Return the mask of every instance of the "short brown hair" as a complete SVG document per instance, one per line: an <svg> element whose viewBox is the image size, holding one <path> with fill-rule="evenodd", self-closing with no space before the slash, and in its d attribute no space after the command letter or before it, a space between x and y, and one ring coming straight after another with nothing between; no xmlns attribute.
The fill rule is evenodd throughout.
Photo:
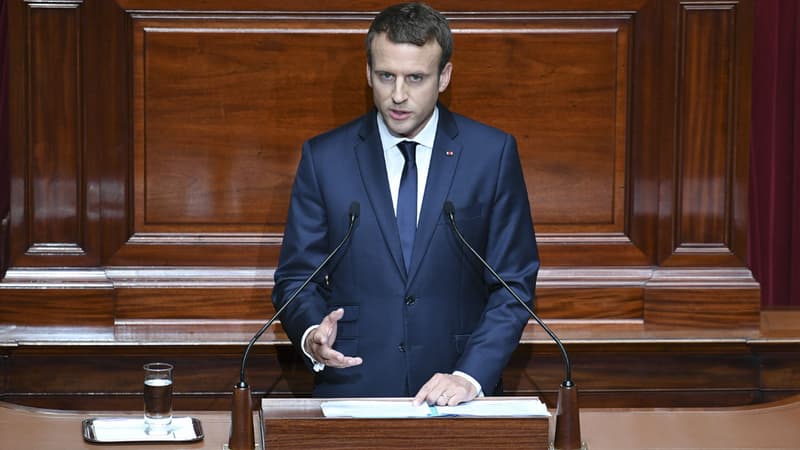
<svg viewBox="0 0 800 450"><path fill-rule="evenodd" d="M426 4L420 3L401 3L387 8L377 15L370 26L366 39L367 63L372 67L372 60L371 45L377 35L381 33L386 33L389 40L395 43L408 43L420 46L424 45L434 38L443 51L438 65L440 73L451 58L453 47L452 34L446 19L443 15Z"/></svg>

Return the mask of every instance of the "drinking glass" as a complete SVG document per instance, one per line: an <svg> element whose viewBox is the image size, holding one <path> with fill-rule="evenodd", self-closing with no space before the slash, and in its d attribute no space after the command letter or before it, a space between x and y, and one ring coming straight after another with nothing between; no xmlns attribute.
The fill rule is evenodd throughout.
<svg viewBox="0 0 800 450"><path fill-rule="evenodd" d="M169 429L172 419L173 365L166 363L157 362L144 364L144 417L145 429L148 434L165 434L169 432Z"/></svg>

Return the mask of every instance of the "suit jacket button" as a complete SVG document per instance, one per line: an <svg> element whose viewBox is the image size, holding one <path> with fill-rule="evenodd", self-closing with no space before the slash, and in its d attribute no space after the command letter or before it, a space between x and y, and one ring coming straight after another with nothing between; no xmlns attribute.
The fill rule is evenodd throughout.
<svg viewBox="0 0 800 450"><path fill-rule="evenodd" d="M415 303L416 299L414 296L409 296L405 297L405 304L409 306L413 305Z"/></svg>
<svg viewBox="0 0 800 450"><path fill-rule="evenodd" d="M400 344L399 343L398 348L400 352L405 352L406 350L406 346L404 344Z"/></svg>

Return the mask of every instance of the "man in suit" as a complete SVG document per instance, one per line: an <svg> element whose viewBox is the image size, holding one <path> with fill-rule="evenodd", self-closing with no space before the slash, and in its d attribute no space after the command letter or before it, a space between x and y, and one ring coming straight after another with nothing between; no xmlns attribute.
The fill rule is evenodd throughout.
<svg viewBox="0 0 800 450"><path fill-rule="evenodd" d="M452 72L452 36L444 16L424 4L411 3L391 6L375 17L367 36L367 81L373 92L375 108L356 120L305 142L293 189L273 295L274 307L279 308L345 235L349 225L348 210L353 201L361 205L352 236L340 252L281 315L282 327L316 373L314 395L324 397L415 396L414 403L452 405L499 392L502 372L521 336L529 315L459 241L442 209L447 200L453 203L457 225L467 240L531 307L539 262L528 198L515 140L511 135L446 110L437 98L448 86Z"/></svg>

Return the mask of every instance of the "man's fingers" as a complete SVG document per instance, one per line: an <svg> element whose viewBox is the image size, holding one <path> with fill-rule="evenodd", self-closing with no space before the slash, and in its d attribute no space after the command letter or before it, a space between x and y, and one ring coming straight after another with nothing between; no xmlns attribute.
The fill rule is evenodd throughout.
<svg viewBox="0 0 800 450"><path fill-rule="evenodd" d="M338 308L327 315L322 321L319 328L328 328L335 327L338 321L344 316L344 312L343 308Z"/></svg>
<svg viewBox="0 0 800 450"><path fill-rule="evenodd" d="M418 406L422 404L423 403L427 403L427 399L428 391L424 390L424 388L417 393L412 402L413 406Z"/></svg>
<svg viewBox="0 0 800 450"><path fill-rule="evenodd" d="M338 368L344 368L359 365L363 362L360 357L354 357L346 356L340 352L332 349L328 349L325 351L321 352L319 361L328 366Z"/></svg>
<svg viewBox="0 0 800 450"><path fill-rule="evenodd" d="M432 404L436 403L438 397L442 391L440 386L439 388L440 379L442 374L437 373L423 385L413 400L413 405L418 406L424 403Z"/></svg>
<svg viewBox="0 0 800 450"><path fill-rule="evenodd" d="M454 406L467 401L475 399L474 387L467 380L462 377L454 375L437 373L422 387L413 400L413 405L418 406L423 403L434 404L441 406Z"/></svg>
<svg viewBox="0 0 800 450"><path fill-rule="evenodd" d="M338 320L339 320L343 317L344 311L341 307L325 316L318 327L310 333L308 340L316 354L320 351L314 347L328 347L332 346L335 340Z"/></svg>
<svg viewBox="0 0 800 450"><path fill-rule="evenodd" d="M320 328L317 328L312 331L307 338L308 346L313 350L318 347L326 344L327 338L325 331L320 331Z"/></svg>

